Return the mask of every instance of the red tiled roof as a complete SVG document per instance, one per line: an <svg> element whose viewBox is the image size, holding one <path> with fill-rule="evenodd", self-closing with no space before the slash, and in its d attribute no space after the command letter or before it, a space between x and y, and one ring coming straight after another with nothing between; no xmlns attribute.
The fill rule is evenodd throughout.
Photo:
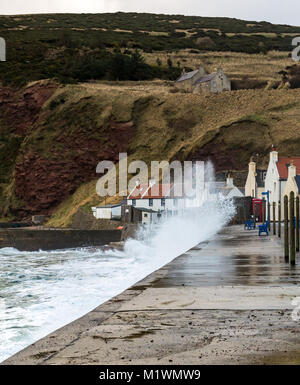
<svg viewBox="0 0 300 385"><path fill-rule="evenodd" d="M141 185L135 188L135 190L129 195L128 199L161 199L169 196L170 190L172 189L173 185L174 184L157 184L153 186L147 191L147 190L149 186L147 185ZM145 193L146 192L146 196L143 196Z"/></svg>
<svg viewBox="0 0 300 385"><path fill-rule="evenodd" d="M291 161L294 161L294 165L296 166L296 174L300 174L300 157L279 157L279 159L277 163L277 167L279 175L281 179L287 179L288 177L288 168L291 163Z"/></svg>

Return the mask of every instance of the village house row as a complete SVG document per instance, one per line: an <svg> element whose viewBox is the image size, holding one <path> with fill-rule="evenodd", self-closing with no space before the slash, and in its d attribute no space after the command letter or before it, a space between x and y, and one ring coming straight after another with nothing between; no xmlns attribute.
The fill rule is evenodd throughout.
<svg viewBox="0 0 300 385"><path fill-rule="evenodd" d="M270 154L269 164L267 169L258 169L253 158L250 160L246 184L244 188L236 187L232 177L229 173L225 182L208 182L210 187L206 189L207 199L215 199L220 195L229 198L236 198L249 197L259 200L263 199L262 193L269 191L270 203L277 202L282 202L285 195L289 195L292 190L296 196L300 196L300 157L280 157L274 147ZM124 201L118 204L101 206L92 208L93 214L97 219L118 220L122 218L125 222L144 223L142 224L154 223L158 221L160 216L165 214L174 215L180 211L186 209L188 201L185 197L174 197L174 184L166 185L159 184L155 186L151 184L149 186L137 185ZM153 193L155 187L157 188L156 194ZM276 220L279 212L276 209Z"/></svg>
<svg viewBox="0 0 300 385"><path fill-rule="evenodd" d="M250 196L257 199L262 199L263 197L262 193L269 191L269 199L271 204L281 202L283 202L285 195L289 196L292 191L296 197L300 195L300 157L280 157L274 147L271 152L267 170L258 169L256 164L252 158L249 165L248 175L245 188L245 196ZM281 216L283 219L283 205L281 205L282 212ZM278 218L278 210L276 210L276 221ZM271 210L270 217L273 219Z"/></svg>

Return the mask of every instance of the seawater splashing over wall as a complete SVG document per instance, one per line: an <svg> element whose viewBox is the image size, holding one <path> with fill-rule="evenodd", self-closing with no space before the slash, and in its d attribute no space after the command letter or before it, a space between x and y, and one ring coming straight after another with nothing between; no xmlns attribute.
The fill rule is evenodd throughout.
<svg viewBox="0 0 300 385"><path fill-rule="evenodd" d="M187 209L182 215L167 218L162 220L162 223L155 227L142 229L138 235L137 239L131 239L126 242L124 252L126 255L130 255L137 259L143 259L146 263L151 260L151 266L157 268L167 263L175 257L180 255L200 243L210 238L223 228L230 220L234 213L234 207L232 201L219 199L218 201L208 201L201 207Z"/></svg>
<svg viewBox="0 0 300 385"><path fill-rule="evenodd" d="M213 174L211 166L207 166L208 182L198 198L194 200L188 200L186 205L188 208L177 216L164 218L157 227L141 229L136 240L127 240L123 251L112 250L108 251L92 248L45 252L23 252L13 249L0 249L0 362L44 336L92 310L97 306L118 294L199 243L208 239L218 232L230 220L234 213L234 208L232 202L221 198L208 200Z"/></svg>
<svg viewBox="0 0 300 385"><path fill-rule="evenodd" d="M167 263L175 257L180 255L200 243L210 238L224 227L231 220L235 213L235 208L232 200L227 200L216 192L215 187L215 174L213 164L208 162L205 167L205 174L204 183L196 193L195 199L185 199L185 205L186 209L180 212L175 216L163 218L158 226L146 227L141 229L136 239L128 240L125 245L124 253L146 261L151 261L151 267L156 269Z"/></svg>

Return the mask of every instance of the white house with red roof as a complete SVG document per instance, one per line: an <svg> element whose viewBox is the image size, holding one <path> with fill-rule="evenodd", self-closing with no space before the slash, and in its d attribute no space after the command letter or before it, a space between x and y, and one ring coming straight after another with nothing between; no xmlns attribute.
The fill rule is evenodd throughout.
<svg viewBox="0 0 300 385"><path fill-rule="evenodd" d="M270 158L267 172L265 182L265 191L270 191L270 203L276 202L283 201L284 194L289 174L289 168L291 164L295 166L295 176L300 174L300 157L280 157L277 151L273 148L270 154ZM271 220L272 218L272 209L271 211Z"/></svg>
<svg viewBox="0 0 300 385"><path fill-rule="evenodd" d="M192 195L192 190L190 194L186 195L186 186L178 184L152 184L148 185L138 185L132 190L127 199L127 205L135 207L137 209L145 209L157 212L167 211L176 212L183 209L193 207L195 201L191 198L189 199L188 195ZM218 199L219 195L222 195L228 199L236 197L242 197L244 196L243 192L234 185L232 177L229 174L226 182L207 182L203 186L204 190L203 193L207 194L206 199L211 200Z"/></svg>
<svg viewBox="0 0 300 385"><path fill-rule="evenodd" d="M297 175L297 169L294 163L294 160L292 160L288 170L288 177L285 188L283 194L283 196L287 195L289 198L290 193L293 192L294 192L295 196L295 198L300 195L300 175Z"/></svg>
<svg viewBox="0 0 300 385"><path fill-rule="evenodd" d="M127 205L132 206L136 208L142 208L155 211L176 211L185 208L185 201L184 197L179 197L175 196L174 190L175 186L174 184L156 184L158 183L150 184L148 185L138 185L132 190L127 198Z"/></svg>

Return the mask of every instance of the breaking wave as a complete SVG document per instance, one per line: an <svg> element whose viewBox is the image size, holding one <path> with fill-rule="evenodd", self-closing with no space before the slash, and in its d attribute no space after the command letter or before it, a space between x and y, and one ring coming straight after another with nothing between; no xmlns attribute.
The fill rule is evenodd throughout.
<svg viewBox="0 0 300 385"><path fill-rule="evenodd" d="M207 200L207 191L203 191L200 201L189 201L188 208L177 215L163 219L158 225L141 228L136 239L129 239L126 243L123 251L98 248L69 249L58 251L21 252L10 248L0 249L0 362L51 332L80 317L145 277L196 245L209 239L224 227L235 213L232 201L219 198L212 200Z"/></svg>

